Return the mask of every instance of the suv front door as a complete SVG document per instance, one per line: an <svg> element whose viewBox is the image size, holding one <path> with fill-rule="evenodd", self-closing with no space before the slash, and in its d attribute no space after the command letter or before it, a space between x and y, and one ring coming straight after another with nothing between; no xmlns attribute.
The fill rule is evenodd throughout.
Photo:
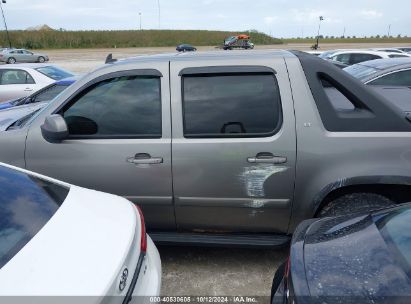
<svg viewBox="0 0 411 304"><path fill-rule="evenodd" d="M295 124L292 96L285 61L279 60L229 61L211 60L201 67L193 60L171 62L171 74L173 142L172 146L173 164L173 184L177 226L182 230L189 231L228 232L267 232L282 233L287 232L294 189L296 147Z"/></svg>
<svg viewBox="0 0 411 304"><path fill-rule="evenodd" d="M76 185L120 195L138 204L142 207L149 228L175 229L174 207L172 203L171 152L168 64L156 64L156 69L147 68L117 72L101 76L90 81L55 109L43 115L33 122L28 134L26 152L26 167L31 170L69 182ZM46 116L55 113L62 115L67 123L70 135L67 139L59 143L49 143L42 136L40 128Z"/></svg>

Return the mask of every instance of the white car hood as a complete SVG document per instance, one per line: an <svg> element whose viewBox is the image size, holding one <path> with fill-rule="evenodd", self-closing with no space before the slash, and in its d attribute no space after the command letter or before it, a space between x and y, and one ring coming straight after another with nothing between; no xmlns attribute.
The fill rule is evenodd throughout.
<svg viewBox="0 0 411 304"><path fill-rule="evenodd" d="M74 186L70 186L70 191L65 201L50 220L27 245L8 262L0 271L0 296L93 296L100 297L112 293L125 263L129 258L130 247L135 247L136 240L139 235L140 220L134 207L126 200L120 197ZM139 247L134 248L138 256Z"/></svg>

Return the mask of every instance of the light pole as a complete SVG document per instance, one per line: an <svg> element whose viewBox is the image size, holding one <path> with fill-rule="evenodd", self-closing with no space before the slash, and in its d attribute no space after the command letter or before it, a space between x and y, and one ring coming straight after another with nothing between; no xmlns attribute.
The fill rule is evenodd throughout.
<svg viewBox="0 0 411 304"><path fill-rule="evenodd" d="M386 37L390 38L391 32L391 24L389 24L388 29L388 36Z"/></svg>
<svg viewBox="0 0 411 304"><path fill-rule="evenodd" d="M1 10L4 23L6 31L8 41L9 45L9 48L11 48L11 42L9 34L7 25L3 9L2 4L2 3L6 3L6 0L1 0L0 2L0 6Z"/></svg>
<svg viewBox="0 0 411 304"><path fill-rule="evenodd" d="M316 51L319 47L319 39L320 33L321 21L325 20L324 19L324 17L323 16L319 16L319 24L317 36L316 43L314 46L314 48Z"/></svg>
<svg viewBox="0 0 411 304"><path fill-rule="evenodd" d="M143 13L139 12L139 18L140 32L142 29L142 14Z"/></svg>
<svg viewBox="0 0 411 304"><path fill-rule="evenodd" d="M160 30L161 28L161 11L160 4L160 0L157 0L158 4L158 26Z"/></svg>

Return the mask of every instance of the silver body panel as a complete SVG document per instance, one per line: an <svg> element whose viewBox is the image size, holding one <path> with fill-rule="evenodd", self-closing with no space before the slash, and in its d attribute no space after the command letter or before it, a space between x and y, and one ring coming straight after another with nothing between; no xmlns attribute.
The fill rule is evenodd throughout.
<svg viewBox="0 0 411 304"><path fill-rule="evenodd" d="M109 192L126 197L142 205L149 229L205 232L250 232L291 233L299 222L314 215L322 196L327 194L327 190L354 183L356 178L360 178L362 183L373 181L377 183L394 182L393 177L411 180L411 132L390 133L378 132L330 132L325 130L302 68L298 58L289 52L262 51L254 52L239 51L228 54L220 52L205 54L164 55L141 57L106 65L85 76L62 93L25 128L0 135L0 146L5 148L0 150L0 160L85 187ZM214 66L238 66L242 65L263 66L275 69L281 97L283 120L280 130L274 136L254 138L184 138L182 121L181 80L179 73L183 68ZM48 115L53 114L72 96L80 92L87 83L101 76L115 72L137 69L155 69L162 73L161 81L162 103L162 137L158 139L90 139L66 140L60 143L49 143L43 138L40 128ZM270 152L287 160L284 164L254 164L246 161L260 152ZM144 165L129 164L126 160L138 153L149 153L152 157L163 157L163 163Z"/></svg>

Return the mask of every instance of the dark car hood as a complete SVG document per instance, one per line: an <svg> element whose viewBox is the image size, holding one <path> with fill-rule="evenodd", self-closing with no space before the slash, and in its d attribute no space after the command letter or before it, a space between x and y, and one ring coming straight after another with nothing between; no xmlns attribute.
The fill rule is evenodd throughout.
<svg viewBox="0 0 411 304"><path fill-rule="evenodd" d="M304 241L304 259L307 282L311 296L352 298L361 297L362 301L369 299L369 303L378 303L382 300L382 296L394 296L398 297L411 296L411 280L403 270L394 260L387 245L375 224L371 214L354 218L326 218L315 222L308 228Z"/></svg>

